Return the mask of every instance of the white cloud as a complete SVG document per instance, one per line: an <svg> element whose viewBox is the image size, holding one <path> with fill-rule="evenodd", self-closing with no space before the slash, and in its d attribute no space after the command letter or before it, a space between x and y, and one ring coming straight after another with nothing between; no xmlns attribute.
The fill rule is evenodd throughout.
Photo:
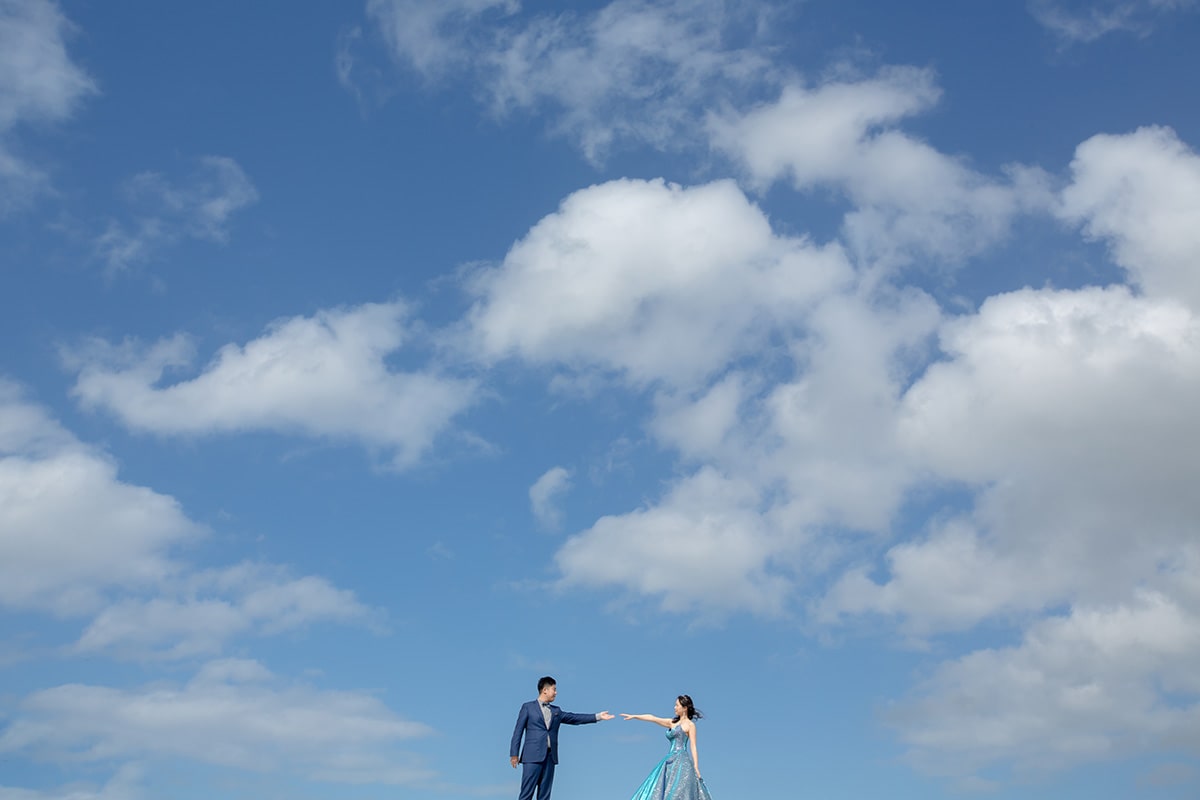
<svg viewBox="0 0 1200 800"><path fill-rule="evenodd" d="M714 143L740 159L754 181L760 188L785 178L797 189L846 180L853 160L860 155L871 136L903 119L936 106L941 94L930 71L908 67L887 69L874 78L859 80L833 80L811 89L794 82L784 86L777 100L743 113L713 116L709 121Z"/></svg>
<svg viewBox="0 0 1200 800"><path fill-rule="evenodd" d="M961 776L1003 764L1021 770L1063 768L1077 763L1126 757L1152 745L1196 751L1197 686L1192 675L1200 633L1195 522L1200 513L1191 478L1200 472L1200 427L1193 412L1200 402L1200 325L1194 269L1200 251L1190 219L1197 215L1197 158L1170 131L1148 128L1127 136L1096 137L1080 145L1057 213L1111 244L1113 256L1145 293L1122 286L1065 291L1027 289L989 298L977 312L943 322L939 339L945 358L920 373L897 407L897 441L931 487L961 491L969 506L927 520L923 535L888 548L882 570L872 561L847 571L816 607L817 620L828 623L847 615L878 614L899 620L903 632L922 637L971 628L986 620L1014 625L1024 636L1018 647L978 651L943 664L917 695L890 713L917 764L934 773ZM1068 615L1044 617L1066 606Z"/></svg>
<svg viewBox="0 0 1200 800"><path fill-rule="evenodd" d="M105 454L83 444L37 406L24 399L15 384L0 380L0 608L46 612L65 617L91 617L91 621L74 648L80 652L104 651L128 657L181 657L219 652L232 637L275 634L323 622L378 625L378 613L364 607L349 593L316 576L293 577L282 567L255 563L200 570L180 556L182 546L204 534L202 527L189 519L173 498L119 480L115 463Z"/></svg>
<svg viewBox="0 0 1200 800"><path fill-rule="evenodd" d="M707 468L677 482L658 505L620 515L603 517L589 529L571 537L555 555L561 587L619 587L638 595L658 599L664 611L720 616L734 610L771 615L781 612L790 591L789 580L771 570L770 560L779 545L761 510L763 501L755 487Z"/></svg>
<svg viewBox="0 0 1200 800"><path fill-rule="evenodd" d="M22 126L60 122L70 116L84 97L95 92L96 88L90 77L71 60L67 53L65 39L72 28L55 3L44 0L4 0L0 5L0 215L25 206L48 188L48 180L41 170L12 153L16 129Z"/></svg>
<svg viewBox="0 0 1200 800"><path fill-rule="evenodd" d="M1200 471L1200 427L1193 412L1200 402L1200 318L1186 306L1169 299L1137 297L1124 287L1075 291L1027 290L991 298L976 314L945 323L941 341L948 360L931 366L904 396L900 438L933 478L970 490L974 502L966 513L930 521L927 536L895 545L887 552L885 578L873 579L874 563L848 571L817 607L818 619L828 623L844 615L881 614L899 621L904 632L921 637L971 628L984 620L1012 624L1024 632L1021 646L975 652L943 664L919 694L890 714L918 765L937 774L963 775L1004 764L1020 769L1060 769L1082 762L1120 759L1158 745L1198 753L1195 663L1200 642L1200 560L1195 548L1195 521L1200 515L1192 480ZM1066 617L1042 616L1065 606L1072 610Z"/></svg>
<svg viewBox="0 0 1200 800"><path fill-rule="evenodd" d="M1024 210L1045 207L1051 200L1046 180L1038 170L1012 167L1001 180L973 171L964 159L947 155L893 127L902 119L932 107L941 95L929 71L910 68L891 68L870 79L833 80L811 89L789 82L776 101L745 112L730 111L709 117L713 145L741 163L753 182L762 188L787 179L799 191L827 185L844 192L852 205L844 220L844 235L852 250L864 261L891 264L927 255L953 262L975 253L1004 236L1014 215Z"/></svg>
<svg viewBox="0 0 1200 800"><path fill-rule="evenodd" d="M86 613L99 607L107 590L121 586L152 588L180 569L167 551L199 534L201 528L186 517L174 499L118 479L116 465L107 456L81 444L36 406L23 399L15 385L0 380L0 605L17 608L43 609L62 614Z"/></svg>
<svg viewBox="0 0 1200 800"><path fill-rule="evenodd" d="M733 44L740 39L755 42L769 29L766 6L756 3L730 3L723 0L675 0L653 3L642 0L618 0L593 12L574 11L533 16L518 14L518 3L507 0L464 0L435 4L401 0L372 0L367 9L396 57L429 78L464 73L477 80L495 113L502 115L514 109L549 109L556 119L555 129L578 143L588 159L599 160L616 141L629 140L667 149L696 143L704 108L724 98L731 99L773 78L772 63L755 48Z"/></svg>
<svg viewBox="0 0 1200 800"><path fill-rule="evenodd" d="M776 385L764 397L762 411L766 431L759 445L745 455L770 485L783 488L779 511L789 516L791 527L824 527L886 533L907 492L921 476L902 443L897 426L897 412L906 382L925 363L931 338L941 319L941 311L929 296L916 290L885 291L830 296L810 317L808 335L791 345L795 376Z"/></svg>
<svg viewBox="0 0 1200 800"><path fill-rule="evenodd" d="M710 459L734 449L746 446L742 440L731 441L740 431L745 406L751 391L753 378L739 372L731 372L712 385L697 393L659 393L656 398L655 414L650 423L652 431L659 440L674 447L687 456L699 459Z"/></svg>
<svg viewBox="0 0 1200 800"><path fill-rule="evenodd" d="M796 542L816 528L885 533L907 492L923 476L901 440L897 420L905 382L923 364L942 314L930 297L918 291L869 292L858 289L825 297L804 319L788 343L787 373L779 374L773 381L739 372L730 374L697 396L660 394L650 427L661 443L675 449L689 462L708 463L753 482L771 496L770 513Z"/></svg>
<svg viewBox="0 0 1200 800"><path fill-rule="evenodd" d="M159 173L147 172L137 175L126 184L124 192L135 212L135 221L125 224L111 220L106 230L95 242L95 250L113 272L152 259L158 251L186 237L222 243L228 239L228 219L237 211L258 201L257 191L240 166L231 158L220 156L205 156L200 159L197 168L185 179L173 183Z"/></svg>
<svg viewBox="0 0 1200 800"><path fill-rule="evenodd" d="M888 553L890 576L882 585L865 578L868 568L852 571L826 598L823 614L871 611L902 616L914 633L968 627L992 615L1036 612L1067 601L1113 602L1155 574L1163 560L1174 558L1191 537L1200 507L1189 482L1200 470L1200 427L1193 412L1200 400L1200 318L1176 302L1133 297L1126 288L1063 292L1026 290L990 298L976 314L945 323L941 339L948 360L929 367L904 396L899 429L904 446L931 477L972 490L976 497L971 514L934 523L927 539L899 544Z"/></svg>
<svg viewBox="0 0 1200 800"><path fill-rule="evenodd" d="M109 761L136 757L142 760L182 758L208 764L251 770L292 774L329 782L410 784L425 781L432 775L395 744L432 733L426 725L401 719L374 695L361 692L325 690L276 678L255 661L232 659L208 663L188 684L181 686L158 683L133 690L73 683L39 691L23 699L0 734L0 752L14 754L36 751L41 758L57 761Z"/></svg>
<svg viewBox="0 0 1200 800"><path fill-rule="evenodd" d="M909 757L918 767L942 775L962 775L1002 763L1019 771L1060 769L1082 763L1110 761L1160 748L1200 755L1200 685L1194 667L1200 655L1200 596L1195 593L1196 553L1191 553L1192 590L1182 602L1152 590L1135 590L1126 602L1104 606L1076 606L1065 616L1047 618L1029 627L1020 644L1009 648L981 650L943 664L914 694L891 709L888 715L910 749Z"/></svg>
<svg viewBox="0 0 1200 800"><path fill-rule="evenodd" d="M354 442L386 453L398 469L414 465L455 417L474 401L475 382L440 375L433 371L396 371L388 362L412 337L406 305L396 302L320 311L312 317L295 317L274 322L261 337L243 345L227 344L197 377L159 387L165 371L191 362L190 344L179 336L148 347L116 348L100 343L78 358L81 367L73 392L86 407L107 409L132 429L170 435L197 435L258 429Z"/></svg>
<svg viewBox="0 0 1200 800"><path fill-rule="evenodd" d="M922 362L941 316L935 302L920 292L858 285L841 251L775 235L767 218L729 181L689 188L662 183L625 180L592 187L574 194L511 249L501 266L478 273L471 287L480 297L468 316L466 351L492 358L509 355L562 368L568 373L613 372L636 387L653 386L655 409L650 432L700 470L644 509L605 518L569 541L556 555L564 585L615 586L660 598L672 610L731 608L773 615L785 607L785 585L835 557L838 542L814 531L842 527L883 533L919 473L898 440L896 425L904 385ZM670 584L676 550L694 534L708 542L691 555L692 573L705 575L706 587L681 589ZM701 494L699 483L714 489L704 494L704 515L685 509L680 497Z"/></svg>
<svg viewBox="0 0 1200 800"><path fill-rule="evenodd" d="M638 385L654 382L688 386L725 366L731 359L759 348L774 330L792 325L819 297L850 280L850 268L838 248L775 235L765 215L729 181L688 188L657 181L619 180L575 192L514 245L500 266L477 274L470 287L478 299L467 317L469 350L491 359L517 355L529 361L560 364L574 370L614 371Z"/></svg>
<svg viewBox="0 0 1200 800"><path fill-rule="evenodd" d="M1029 9L1037 21L1067 43L1092 42L1110 33L1121 31L1144 35L1149 33L1162 16L1169 12L1189 10L1196 5L1195 0L1029 0Z"/></svg>
<svg viewBox="0 0 1200 800"><path fill-rule="evenodd" d="M417 0L367 0L367 14L378 27L393 54L419 72L429 75L437 75L468 58L477 42L481 32L470 27L487 16L490 23L516 12L520 6L518 0L445 0L433 4Z"/></svg>
<svg viewBox="0 0 1200 800"><path fill-rule="evenodd" d="M1114 260L1128 271L1133 281L1148 294L1185 301L1195 310L1200 310L1200 227L1195 224L1200 215L1200 157L1169 129L1149 127L1124 136L1097 135L1078 146L1071 166L1072 182L1062 193L1059 216L1082 227L1087 236L1109 243Z"/></svg>
<svg viewBox="0 0 1200 800"><path fill-rule="evenodd" d="M559 465L545 472L529 489L529 494L532 512L539 525L548 530L555 530L562 524L562 513L557 504L562 494L571 487L570 472Z"/></svg>
<svg viewBox="0 0 1200 800"><path fill-rule="evenodd" d="M101 651L136 657L164 656L177 658L219 653L227 641L237 636L275 634L323 622L368 624L376 614L357 601L352 592L338 589L317 575L293 579L282 568L250 563L225 568L201 570L174 581L153 598L124 598L106 608L93 619L74 647L78 652Z"/></svg>
<svg viewBox="0 0 1200 800"><path fill-rule="evenodd" d="M803 334L790 342L793 377L774 383L735 371L702 392L659 392L650 429L661 443L677 451L686 463L700 465L694 474L671 487L664 497L635 512L605 517L563 546L555 557L565 585L614 586L663 600L663 607L673 611L783 613L806 590L806 581L827 571L858 532L886 533L908 490L923 476L900 442L896 419L905 379L941 316L929 297L913 292L871 299L857 294L831 294L805 317Z"/></svg>

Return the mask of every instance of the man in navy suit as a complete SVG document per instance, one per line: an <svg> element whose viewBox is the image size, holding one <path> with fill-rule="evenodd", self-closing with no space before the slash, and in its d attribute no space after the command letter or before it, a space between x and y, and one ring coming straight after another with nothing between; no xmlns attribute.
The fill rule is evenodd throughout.
<svg viewBox="0 0 1200 800"><path fill-rule="evenodd" d="M519 763L524 764L519 800L532 800L536 788L538 800L550 800L555 768L558 760L558 732L560 724L577 725L612 719L613 715L606 711L595 714L580 714L562 711L558 706L552 705L557 693L556 681L547 675L538 681L538 699L521 705L510 745L510 761L513 768ZM520 746L524 735L524 748Z"/></svg>

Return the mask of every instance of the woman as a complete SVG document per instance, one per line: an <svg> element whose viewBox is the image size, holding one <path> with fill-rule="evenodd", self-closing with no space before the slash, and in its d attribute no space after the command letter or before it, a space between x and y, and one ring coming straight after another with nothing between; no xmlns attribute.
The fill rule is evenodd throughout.
<svg viewBox="0 0 1200 800"><path fill-rule="evenodd" d="M646 714L620 714L626 720L636 719L655 723L669 729L666 735L670 743L669 751L654 769L635 793L632 800L712 800L710 795L701 777L698 764L696 720L702 717L689 695L680 695L676 700L673 719L661 718Z"/></svg>

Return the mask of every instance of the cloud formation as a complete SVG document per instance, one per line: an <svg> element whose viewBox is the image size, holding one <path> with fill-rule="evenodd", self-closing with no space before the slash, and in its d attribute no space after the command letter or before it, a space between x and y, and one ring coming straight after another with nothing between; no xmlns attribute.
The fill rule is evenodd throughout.
<svg viewBox="0 0 1200 800"><path fill-rule="evenodd" d="M516 0L463 0L434 4L402 0L370 0L367 12L396 59L434 83L463 75L480 87L493 113L548 111L555 131L577 143L587 158L599 162L616 142L642 143L667 150L700 143L690 132L700 130L704 108L724 97L732 98L774 79L771 61L752 45L770 29L768 8L758 3L731 3L724 0L672 0L665 2L618 0L595 11L571 11L553 14L522 14ZM354 70L343 58L342 73L348 77Z"/></svg>
<svg viewBox="0 0 1200 800"><path fill-rule="evenodd" d="M1127 135L1097 135L1080 144L1071 165L1071 183L1062 193L1057 212L1062 219L1080 226L1087 237L1107 243L1114 261L1127 271L1131 282L1149 295L1181 301L1200 312L1200 271L1195 268L1200 255L1200 231L1194 223L1200 213L1200 156L1179 139L1172 129L1147 126Z"/></svg>
<svg viewBox="0 0 1200 800"><path fill-rule="evenodd" d="M1122 759L1143 751L1169 750L1200 754L1197 723L1200 719L1200 684L1191 666L1200 655L1200 594L1196 590L1197 551L1193 548L1186 563L1178 563L1174 599L1154 590L1135 590L1124 603L1077 606L1069 614L1041 620L1028 627L1020 644L1006 648L980 650L945 663L908 698L888 713L909 748L909 757L917 766L936 774L961 775L1001 764L1015 765L1022 771L1058 770L1084 763Z"/></svg>
<svg viewBox="0 0 1200 800"><path fill-rule="evenodd" d="M42 170L17 154L17 135L20 128L60 122L70 117L84 98L96 92L96 85L90 76L70 59L66 49L66 41L72 28L55 3L45 0L4 0L0 5L0 216L28 206L37 196L49 190L49 179Z"/></svg>
<svg viewBox="0 0 1200 800"><path fill-rule="evenodd" d="M563 365L571 370L616 373L635 385L690 386L765 342L773 330L793 324L819 296L849 279L851 270L839 248L774 234L765 215L729 180L689 188L658 181L619 180L577 191L512 247L501 265L475 274L469 288L477 299L467 316L465 336L470 351L492 360L516 355L528 361Z"/></svg>
<svg viewBox="0 0 1200 800"><path fill-rule="evenodd" d="M0 379L0 605L11 608L44 610L59 614L89 613L99 608L107 591L115 587L148 588L168 579L181 567L170 554L172 549L202 533L200 526L188 519L174 499L120 480L113 460L78 441L37 406L25 399L17 385Z"/></svg>
<svg viewBox="0 0 1200 800"><path fill-rule="evenodd" d="M180 658L219 654L228 641L249 635L266 636L321 623L368 624L375 615L360 603L350 591L338 589L317 575L293 579L284 568L245 563L230 567L200 570L179 578L151 597L126 597L108 606L92 620L73 647L78 652L103 652L123 657L152 658Z"/></svg>
<svg viewBox="0 0 1200 800"><path fill-rule="evenodd" d="M830 80L812 88L789 81L777 100L743 112L729 110L710 116L708 125L714 146L740 164L754 184L763 189L778 181L787 181L799 192L825 186L845 194L851 205L844 218L843 236L852 253L867 263L897 264L930 257L955 263L981 251L1004 236L1017 213L1047 207L1051 197L1046 179L1039 170L1013 165L1003 177L990 177L973 170L964 159L950 156L895 128L900 120L933 107L941 95L929 71L910 68L888 68L871 78Z"/></svg>
<svg viewBox="0 0 1200 800"><path fill-rule="evenodd" d="M731 611L747 611L768 615L781 612L790 590L789 582L769 568L779 545L761 512L761 500L756 489L745 481L729 479L709 468L678 482L658 504L622 515L602 517L588 530L571 538L555 555L555 562L562 575L560 587L591 587L618 586L634 594L657 600L662 610L720 617Z"/></svg>
<svg viewBox="0 0 1200 800"><path fill-rule="evenodd" d="M352 594L317 576L294 577L281 566L249 563L219 568L199 568L185 557L185 546L206 534L206 529L189 519L174 498L122 481L111 457L82 443L28 399L15 384L0 379L0 608L48 613L65 618L92 619L73 648L77 652L104 652L127 658L178 658L219 653L230 640L251 635L271 635L321 622L378 625L378 614L363 606Z"/></svg>
<svg viewBox="0 0 1200 800"><path fill-rule="evenodd" d="M255 430L295 433L329 440L354 442L384 454L399 469L415 465L454 418L475 400L475 382L441 375L434 370L399 371L388 363L414 337L406 304L395 302L321 311L313 316L277 320L258 338L243 345L230 344L222 348L198 376L160 387L166 371L190 365L193 349L187 337L174 337L149 346L115 347L99 341L72 358L80 369L73 393L85 407L109 411L131 429L167 435L199 435Z"/></svg>
<svg viewBox="0 0 1200 800"><path fill-rule="evenodd" d="M72 683L38 691L25 698L0 733L0 753L25 754L36 750L43 759L104 762L138 758L185 758L208 764L257 771L302 775L309 779L343 783L413 784L428 780L432 775L410 756L396 749L397 743L430 735L431 728L400 718L374 695L358 692L325 690L277 678L255 660L227 659L208 662L183 686L160 684L131 689Z"/></svg>

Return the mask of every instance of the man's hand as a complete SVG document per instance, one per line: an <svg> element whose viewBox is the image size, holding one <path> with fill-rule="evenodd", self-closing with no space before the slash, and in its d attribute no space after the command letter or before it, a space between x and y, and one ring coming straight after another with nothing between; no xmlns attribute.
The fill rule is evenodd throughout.
<svg viewBox="0 0 1200 800"><path fill-rule="evenodd" d="M514 769L518 766L519 759L518 756L511 756L510 759L511 764Z"/></svg>
<svg viewBox="0 0 1200 800"><path fill-rule="evenodd" d="M612 714L607 711L602 711L597 716L598 720L609 720L615 718Z"/></svg>

